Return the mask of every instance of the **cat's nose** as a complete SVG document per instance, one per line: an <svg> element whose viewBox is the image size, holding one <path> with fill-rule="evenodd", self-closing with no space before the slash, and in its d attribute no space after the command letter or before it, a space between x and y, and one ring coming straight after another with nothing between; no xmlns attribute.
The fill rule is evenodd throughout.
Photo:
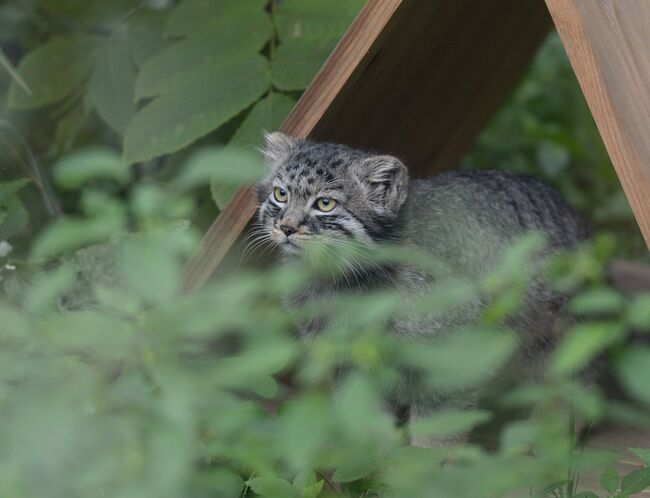
<svg viewBox="0 0 650 498"><path fill-rule="evenodd" d="M280 226L280 228L284 234L288 237L297 231L296 230L296 229L288 225L284 225L284 224Z"/></svg>

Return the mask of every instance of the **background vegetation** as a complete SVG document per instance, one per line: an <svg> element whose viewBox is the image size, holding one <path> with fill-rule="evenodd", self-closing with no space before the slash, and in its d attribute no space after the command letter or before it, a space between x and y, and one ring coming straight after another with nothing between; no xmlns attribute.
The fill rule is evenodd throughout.
<svg viewBox="0 0 650 498"><path fill-rule="evenodd" d="M192 296L177 295L181 267L205 228L238 185L259 175L260 165L252 147L260 142L261 130L277 128L362 4L359 0L148 0L9 0L0 5L0 261L0 496L225 496L322 497L331 496L460 497L575 495L578 477L592 466L603 472L601 496L629 496L650 484L650 471L642 468L621 479L610 465L616 456L583 449L570 438L573 414L585 420L648 426L650 348L627 346L632 336L650 331L650 296L625 297L607 286L602 269L613 255L647 259L647 253L556 36L549 37L525 80L464 161L463 167L494 167L534 173L552 182L595 223L597 241L548 265L549 278L573 296L571 311L584 319L572 329L551 362L546 379L520 387L481 410L441 413L413 428L423 434L447 435L487 426L502 412L536 411L532 419L507 422L500 433L443 450L408 448L405 427L395 427L381 409L380 392L398 364L422 368L432 389L470 388L509 360L514 340L497 325L519 308L528 275L522 271L539 240L524 239L505 256L501 267L483 282L445 281L409 309L409 313L441 313L479 294L493 298L482 323L438 344L400 344L386 340L385 323L404 306L399 297L386 293L328 302L325 311L338 318L328 334L309 347L292 339L295 319L282 306L281 297L323 271L336 271L330 259L319 253L304 269L240 267ZM598 387L582 385L573 374L596 356L607 355L611 373L627 394L628 401L609 399ZM376 256L427 266L433 263L420 255L387 249ZM331 372L343 362L356 372L331 390ZM650 464L649 449L633 450Z"/></svg>

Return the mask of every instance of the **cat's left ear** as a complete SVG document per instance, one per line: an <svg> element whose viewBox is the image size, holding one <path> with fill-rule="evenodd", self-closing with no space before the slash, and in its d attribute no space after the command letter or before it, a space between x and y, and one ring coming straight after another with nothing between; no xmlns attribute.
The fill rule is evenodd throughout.
<svg viewBox="0 0 650 498"><path fill-rule="evenodd" d="M264 161L270 169L274 169L288 158L293 147L297 140L296 138L278 131L265 134L265 146L262 152Z"/></svg>
<svg viewBox="0 0 650 498"><path fill-rule="evenodd" d="M371 201L380 205L395 215L406 199L408 191L408 172L406 167L398 158L387 155L381 155L379 156L373 156L362 161L357 166L356 171L358 177L366 188L368 196Z"/></svg>

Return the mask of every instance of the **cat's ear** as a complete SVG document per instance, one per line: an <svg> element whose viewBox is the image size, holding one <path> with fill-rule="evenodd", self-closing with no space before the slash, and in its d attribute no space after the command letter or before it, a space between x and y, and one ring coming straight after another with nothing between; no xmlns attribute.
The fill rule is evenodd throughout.
<svg viewBox="0 0 650 498"><path fill-rule="evenodd" d="M262 151L264 161L268 167L273 168L277 167L280 164L288 157L297 139L281 132L277 131L272 133L265 133L265 139L266 143L264 148Z"/></svg>
<svg viewBox="0 0 650 498"><path fill-rule="evenodd" d="M357 164L356 171L357 176L365 187L370 200L382 206L391 212L395 215L406 199L408 191L408 172L406 167L400 160L395 157L387 155L382 155L378 156L373 156L364 160Z"/></svg>

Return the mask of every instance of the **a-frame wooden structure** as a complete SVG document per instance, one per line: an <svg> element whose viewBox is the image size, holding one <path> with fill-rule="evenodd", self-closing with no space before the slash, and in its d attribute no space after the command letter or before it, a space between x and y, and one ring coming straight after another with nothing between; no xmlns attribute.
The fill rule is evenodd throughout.
<svg viewBox="0 0 650 498"><path fill-rule="evenodd" d="M402 157L415 177L454 167L520 79L554 22L647 243L650 247L650 0L369 0L282 126L283 131L296 136L337 142ZM250 188L241 188L208 231L196 255L188 262L184 280L185 291L197 288L209 278L248 223L256 210L256 200Z"/></svg>
<svg viewBox="0 0 650 498"><path fill-rule="evenodd" d="M282 131L297 136L337 142L402 157L415 177L454 167L520 79L542 41L555 24L647 244L650 248L650 0L369 0L282 126ZM188 262L184 280L185 292L198 288L209 278L255 213L256 199L250 188L241 188L208 231L197 254ZM592 445L622 450L627 446L650 446L649 436L616 428L595 439ZM630 470L636 464L631 457L621 461L619 471Z"/></svg>

